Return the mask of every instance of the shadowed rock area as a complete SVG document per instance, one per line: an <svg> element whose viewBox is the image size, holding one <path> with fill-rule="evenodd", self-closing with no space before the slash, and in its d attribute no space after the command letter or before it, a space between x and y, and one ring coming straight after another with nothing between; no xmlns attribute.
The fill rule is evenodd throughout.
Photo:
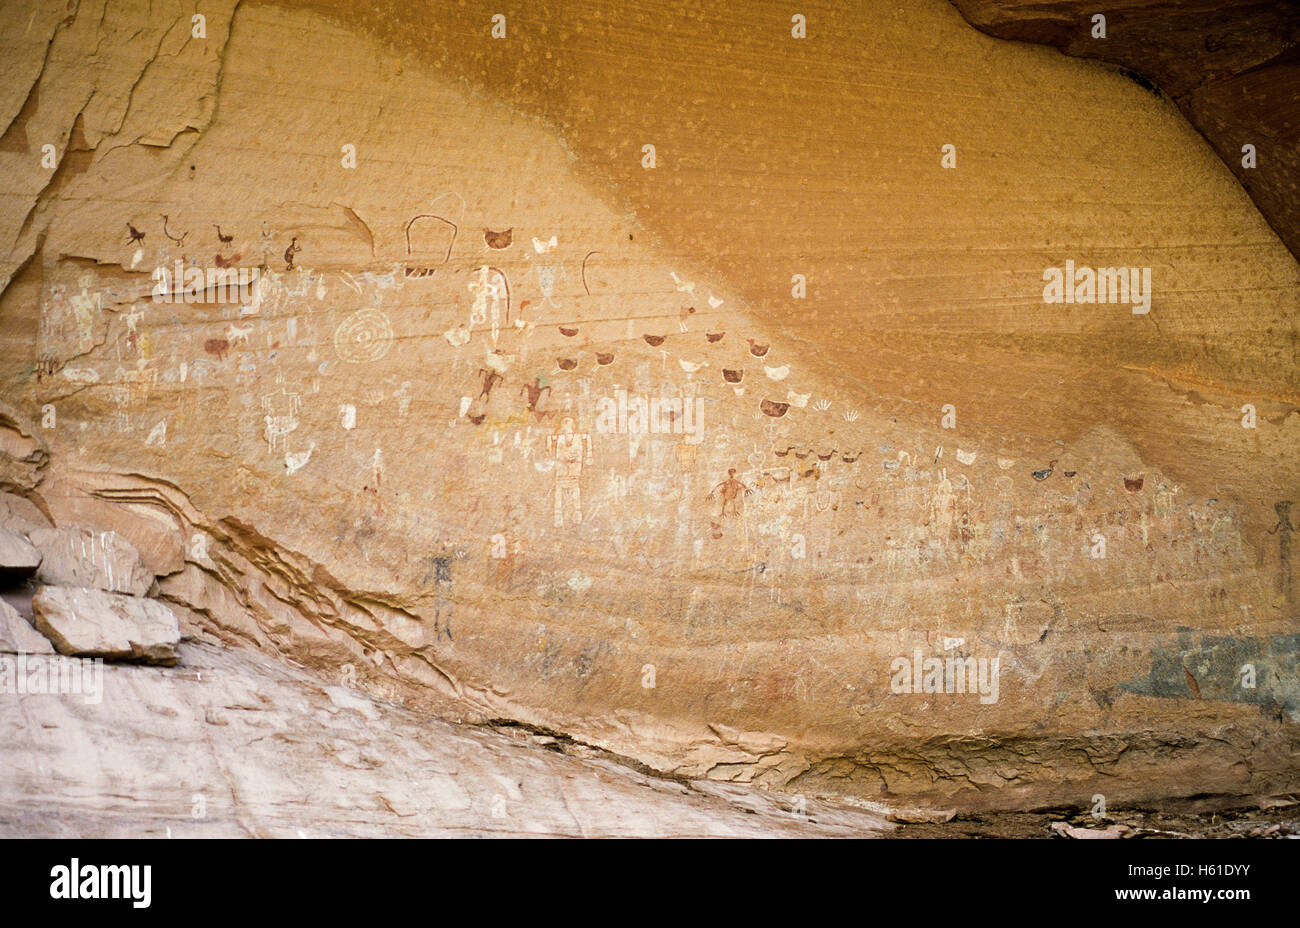
<svg viewBox="0 0 1300 928"><path fill-rule="evenodd" d="M0 694L7 751L30 772L45 738L67 753L126 744L155 705L157 746L199 744L190 671L255 695L202 704L262 730L286 774L239 773L213 833L272 834L310 824L355 835L387 827L366 776L339 775L365 815L345 828L339 809L289 810L312 727L354 722L311 696L311 723L240 707L307 699L298 672L377 710L367 729L386 757L452 726L487 751L480 727L504 719L653 771L619 783L661 811L639 824L565 817L553 803L493 825L488 765L464 819L445 826L438 803L381 792L417 834L460 828L587 834L740 831L709 782L768 806L757 828L818 829L775 814L792 795L826 803L830 832L878 830L852 803L968 811L1148 804L1196 796L1249 803L1300 789L1297 577L1300 266L1225 165L1172 103L1108 68L980 34L947 2L805 6L806 38L777 6L529 4L493 38L495 7L242 1L178 12L136 4L10 5L0 12L0 390L0 525L40 553L39 582L167 606L185 639L177 668L106 667L105 699L50 735ZM137 834L129 804L95 804L107 781L77 786L76 829ZM5 784L6 822L59 800L31 773ZM699 813L671 832L666 789ZM26 695L44 713L72 712L55 698ZM121 778L148 761L121 750ZM371 742L337 733L360 758Z"/></svg>
<svg viewBox="0 0 1300 928"><path fill-rule="evenodd" d="M952 0L973 26L1001 38L1052 45L1070 55L1098 59L1123 66L1135 81L1155 93L1166 92L1223 159L1293 254L1300 255L1300 118L1295 100L1300 99L1300 5L1274 0L1232 0L1228 2L1126 0L1101 11L1087 3L1059 0L1049 3L1014 0Z"/></svg>

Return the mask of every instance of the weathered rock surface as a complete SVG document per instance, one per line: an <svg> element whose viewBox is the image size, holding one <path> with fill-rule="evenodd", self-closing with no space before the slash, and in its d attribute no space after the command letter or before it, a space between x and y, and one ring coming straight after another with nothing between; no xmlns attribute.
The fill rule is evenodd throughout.
<svg viewBox="0 0 1300 928"><path fill-rule="evenodd" d="M38 654L55 653L50 641L36 630L15 608L3 599L0 599L0 651L9 652L24 652Z"/></svg>
<svg viewBox="0 0 1300 928"><path fill-rule="evenodd" d="M83 587L142 596L148 592L154 580L153 575L143 567L139 553L131 543L114 531L103 531L84 526L62 526L55 528L37 528L30 533L31 542L39 549L41 558L37 578L41 583L53 586Z"/></svg>
<svg viewBox="0 0 1300 928"><path fill-rule="evenodd" d="M46 514L30 499L7 492L0 492L0 524L11 531L25 535L35 528L49 527L52 523ZM0 453L0 459L7 460L7 456Z"/></svg>
<svg viewBox="0 0 1300 928"><path fill-rule="evenodd" d="M0 837L105 837L584 836L870 837L893 829L881 813L725 784L693 784L646 774L582 745L510 729L467 728L386 702L261 656L202 645L183 645L183 669L104 665L101 702L56 695L0 696Z"/></svg>
<svg viewBox="0 0 1300 928"><path fill-rule="evenodd" d="M41 553L20 535L0 526L0 581L9 584L25 579L35 574L41 563Z"/></svg>
<svg viewBox="0 0 1300 928"><path fill-rule="evenodd" d="M1294 502L1300 498L1300 268L1219 159L1167 100L1092 64L979 35L946 2L806 6L810 37L792 38L789 13L667 4L661 9L533 4L493 40L490 6L247 2L205 6L206 38L194 38L188 16L134 4L4 8L0 229L0 380L13 412L0 414L0 487L27 494L57 526L83 525L127 539L190 634L271 653L335 678L350 667L358 688L476 723L505 717L570 735L676 776L963 810L1210 795L1256 796L1300 787L1300 680ZM1044 302L1045 268L1150 268L1150 305ZM184 298L188 271L257 270L257 288L234 299L205 282ZM959 662L987 692L925 683L933 660Z"/></svg>
<svg viewBox="0 0 1300 928"><path fill-rule="evenodd" d="M159 664L174 664L177 659L176 648L180 640L179 624L175 614L168 606L158 601L89 589L44 586L40 588L33 599L36 629L48 638L59 652L66 655Z"/></svg>
<svg viewBox="0 0 1300 928"><path fill-rule="evenodd" d="M20 494L30 490L40 481L41 470L49 461L48 447L36 428L27 418L4 401L0 399L0 490L7 497L16 492ZM0 333L0 337L13 336L9 333Z"/></svg>

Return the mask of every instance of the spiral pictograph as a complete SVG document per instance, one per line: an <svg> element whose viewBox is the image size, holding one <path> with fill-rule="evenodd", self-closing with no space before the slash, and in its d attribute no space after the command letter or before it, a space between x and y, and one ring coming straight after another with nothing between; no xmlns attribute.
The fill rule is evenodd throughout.
<svg viewBox="0 0 1300 928"><path fill-rule="evenodd" d="M353 313L343 320L334 332L334 343L339 359L349 363L367 363L382 359L391 348L393 337L391 326L386 316L377 309L364 309Z"/></svg>

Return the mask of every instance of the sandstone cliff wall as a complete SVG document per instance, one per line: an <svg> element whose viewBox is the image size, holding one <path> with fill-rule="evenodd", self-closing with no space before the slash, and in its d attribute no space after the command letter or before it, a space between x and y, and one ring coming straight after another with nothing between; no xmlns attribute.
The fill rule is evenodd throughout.
<svg viewBox="0 0 1300 928"><path fill-rule="evenodd" d="M787 9L533 4L506 15L506 38L492 38L493 7L244 3L204 6L206 38L195 38L191 4L164 15L139 4L6 7L2 16L0 380L6 405L5 489L30 501L16 525L81 525L129 538L193 637L256 648L463 719L507 717L558 730L669 772L819 793L996 807L1294 789L1300 697L1295 532L1298 266L1214 153L1172 106L1115 72L975 33L948 4L807 6L808 38L794 39ZM1043 302L1043 271L1075 265L1151 269L1151 306ZM997 695L894 692L916 652L999 667ZM258 275L248 293L186 300L187 275L230 267ZM637 417L638 401L656 401L654 425Z"/></svg>

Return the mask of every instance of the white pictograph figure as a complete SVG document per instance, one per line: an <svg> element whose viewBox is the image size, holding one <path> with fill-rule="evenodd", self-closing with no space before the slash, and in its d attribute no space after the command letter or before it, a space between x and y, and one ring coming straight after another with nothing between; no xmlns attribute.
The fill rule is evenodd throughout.
<svg viewBox="0 0 1300 928"><path fill-rule="evenodd" d="M94 282L94 277L88 273L78 278L81 292L70 297L69 303L73 311L77 330L81 344L93 344L93 332L95 324L103 307L102 296L98 291L91 295L90 288Z"/></svg>
<svg viewBox="0 0 1300 928"><path fill-rule="evenodd" d="M561 528L565 523L566 515L575 525L582 522L580 481L584 466L591 464L593 459L590 435L584 432L576 432L574 420L570 417L564 417L561 422L559 432L548 437L548 452L554 456L556 480L554 491L554 525Z"/></svg>
<svg viewBox="0 0 1300 928"><path fill-rule="evenodd" d="M264 411L265 434L269 453L274 454L278 451L287 451L286 437L299 427L297 416L301 406L301 396L297 393L290 393L282 387L278 393L268 394L262 398L262 407Z"/></svg>
<svg viewBox="0 0 1300 928"><path fill-rule="evenodd" d="M479 270L477 277L468 284L467 288L474 296L471 306L469 323L471 328L476 325L485 325L487 320L487 303L489 286L488 277L490 272L488 266L482 266Z"/></svg>
<svg viewBox="0 0 1300 928"><path fill-rule="evenodd" d="M558 304L553 299L554 292L557 281L567 277L562 266L557 264L536 264L532 267L536 274L539 286L547 306L558 308Z"/></svg>
<svg viewBox="0 0 1300 928"><path fill-rule="evenodd" d="M52 285L41 309L40 333L42 349L41 358L48 369L56 367L59 358L68 359L88 353L95 347L94 331L102 306L102 295L97 292L92 295L89 288L93 283L93 276L86 274L79 278L80 293L69 294L67 287L62 284Z"/></svg>
<svg viewBox="0 0 1300 928"><path fill-rule="evenodd" d="M614 507L621 507L626 500L628 489L628 480L625 475L615 472L610 472L608 476L608 497L610 504Z"/></svg>
<svg viewBox="0 0 1300 928"><path fill-rule="evenodd" d="M128 337L135 337L138 333L138 323L144 316L144 310L146 306L136 304L132 304L131 309L124 317L126 325Z"/></svg>
<svg viewBox="0 0 1300 928"><path fill-rule="evenodd" d="M503 283L497 279L498 272L485 265L480 267L477 278L466 286L474 295L470 317L471 328L475 325L489 325L493 344L497 342L502 321L501 314L501 301L505 294Z"/></svg>
<svg viewBox="0 0 1300 928"><path fill-rule="evenodd" d="M108 391L110 400L114 407L114 412L110 420L112 427L122 434L132 430L132 420L130 406L131 395L130 386L126 382L124 369L119 366Z"/></svg>
<svg viewBox="0 0 1300 928"><path fill-rule="evenodd" d="M951 533L954 517L954 493L953 486L946 476L946 469L939 469L940 478L934 489L930 498L929 524L931 528L931 537L936 537L941 541L946 540Z"/></svg>

